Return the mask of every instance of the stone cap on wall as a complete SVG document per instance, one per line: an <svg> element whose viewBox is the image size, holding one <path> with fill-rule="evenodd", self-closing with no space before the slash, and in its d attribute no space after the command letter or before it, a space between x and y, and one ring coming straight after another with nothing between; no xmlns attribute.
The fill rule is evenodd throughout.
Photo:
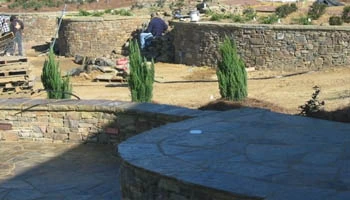
<svg viewBox="0 0 350 200"><path fill-rule="evenodd" d="M102 100L86 100L64 99L57 100L49 99L31 99L19 98L17 99L0 99L0 110L18 110L19 112L31 110L32 111L80 111L103 112L116 112L141 113L154 113L163 115L185 117L194 117L215 113L215 111L204 111L191 109L183 107L168 105L164 104L142 103L128 102L124 101Z"/></svg>
<svg viewBox="0 0 350 200"><path fill-rule="evenodd" d="M313 30L328 31L326 30L333 31L339 30L344 31L350 31L350 27L348 26L329 26L309 25L279 25L259 24L244 24L234 23L214 22L209 22L205 21L201 22L194 22L196 23L190 22L173 21L171 22L174 26L178 23L185 24L189 24L195 26L209 26L207 25L215 26L219 26L223 27L227 26L240 28L249 29L261 29L282 30Z"/></svg>

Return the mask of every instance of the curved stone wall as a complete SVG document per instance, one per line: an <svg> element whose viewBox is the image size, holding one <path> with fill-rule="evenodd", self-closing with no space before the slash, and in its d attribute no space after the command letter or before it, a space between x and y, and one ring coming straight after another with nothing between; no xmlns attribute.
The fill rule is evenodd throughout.
<svg viewBox="0 0 350 200"><path fill-rule="evenodd" d="M116 53L121 54L123 45L127 42L129 38L132 38L137 28L140 28L143 22L147 21L149 17L147 15L147 18L137 17L75 17L63 19L59 33L58 45L60 53L60 55L67 56L83 55L88 56L94 56L109 55L114 50Z"/></svg>
<svg viewBox="0 0 350 200"><path fill-rule="evenodd" d="M350 61L350 28L343 26L300 26L270 25L254 25L230 24L207 22L190 23L186 22L170 22L173 39L168 41L174 47L169 54L174 55L175 62L188 65L215 67L219 58L218 45L225 35L232 37L237 43L239 53L246 63L247 67L254 67L258 69L266 69L291 71L316 69L341 65L348 65ZM94 56L109 55L113 50L118 54L123 53L123 45L134 36L137 29L148 20L148 16L140 17L129 17L108 16L104 17L65 17L61 24L57 42L61 56L74 56L78 54L88 56ZM24 42L26 49L36 46L46 46L56 34L60 12L47 14L29 14L17 13L25 23Z"/></svg>
<svg viewBox="0 0 350 200"><path fill-rule="evenodd" d="M52 141L71 142L89 142L112 143L119 142L144 131L163 125L170 122L180 121L197 115L202 112L178 107L165 105L143 104L136 104L128 102L122 102L106 100L43 100L21 99L2 99L0 102L0 140L11 141L26 140L43 141L54 142Z"/></svg>
<svg viewBox="0 0 350 200"><path fill-rule="evenodd" d="M239 53L246 63L247 67L254 67L260 69L265 68L283 70L314 69L339 65L347 65L350 61L350 28L345 26L332 26L328 27L320 26L305 26L265 25L252 25L232 24L205 22L190 23L182 22L173 22L174 28L175 61L186 65L209 66L215 67L219 57L218 50L218 43L227 35L235 40Z"/></svg>

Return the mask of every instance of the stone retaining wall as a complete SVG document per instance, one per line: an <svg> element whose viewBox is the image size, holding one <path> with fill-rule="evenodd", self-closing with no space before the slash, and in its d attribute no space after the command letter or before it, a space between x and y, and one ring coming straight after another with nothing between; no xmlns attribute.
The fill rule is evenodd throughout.
<svg viewBox="0 0 350 200"><path fill-rule="evenodd" d="M120 180L121 186L122 195L122 199L127 200L197 200L257 200L261 198L257 198L234 194L228 192L193 184L167 177L161 174L154 173L144 169L136 167L124 161L121 166Z"/></svg>
<svg viewBox="0 0 350 200"><path fill-rule="evenodd" d="M174 59L176 63L198 66L207 66L216 67L219 58L218 45L226 34L236 41L239 53L246 63L247 67L254 67L258 69L266 69L290 71L309 70L335 66L346 65L350 64L350 28L343 26L310 26L260 25L250 25L201 22L194 23L182 22L171 22L172 30L169 45L161 45L173 47L168 48L169 52L162 52L170 60L165 60L161 54L161 62L170 62ZM118 54L126 53L122 48L128 40L134 36L143 23L149 20L148 16L140 17L125 17L108 16L104 17L68 17L63 19L57 42L61 56L74 56L78 54L88 56L98 56L109 55L114 51ZM48 15L22 14L18 16L25 22L25 30L24 43L26 48L47 45L55 35L57 28L57 24L60 13L52 13Z"/></svg>
<svg viewBox="0 0 350 200"><path fill-rule="evenodd" d="M88 142L111 143L119 142L127 138L155 127L171 122L183 120L191 116L185 114L179 115L167 113L179 110L185 111L188 109L169 106L158 106L150 104L138 104L101 100L36 100L24 99L12 100L2 99L0 103L0 140L11 141L25 140L67 142ZM163 108L166 112L162 112Z"/></svg>
<svg viewBox="0 0 350 200"><path fill-rule="evenodd" d="M250 25L198 22L200 23L173 22L174 27L175 62L188 65L205 66L211 66L215 67L219 57L218 50L218 43L227 35L235 40L238 48L238 52L246 63L247 67L255 67L259 69L275 69L288 71L316 69L324 67L329 67L341 65L348 65L350 61L350 28L345 26L333 26L329 27L321 26L299 26L295 25L291 26L279 25Z"/></svg>
<svg viewBox="0 0 350 200"><path fill-rule="evenodd" d="M123 46L133 35L138 28L141 28L142 23L150 19L145 17L79 17L65 18L62 22L61 28L59 32L59 37L58 44L60 55L67 56L83 55L88 56L95 56L110 55L113 50L118 54L122 54Z"/></svg>

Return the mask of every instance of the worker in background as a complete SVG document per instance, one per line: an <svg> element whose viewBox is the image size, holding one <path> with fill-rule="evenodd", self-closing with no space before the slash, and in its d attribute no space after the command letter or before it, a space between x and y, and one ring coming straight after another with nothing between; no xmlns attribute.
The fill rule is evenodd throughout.
<svg viewBox="0 0 350 200"><path fill-rule="evenodd" d="M144 49L147 45L148 44L147 42L155 37L162 36L162 35L168 28L168 26L163 19L160 18L158 14L152 13L151 16L151 21L150 21L146 30L140 34L140 41L141 49Z"/></svg>
<svg viewBox="0 0 350 200"><path fill-rule="evenodd" d="M11 55L15 55L15 52L17 46L19 56L23 56L23 52L22 35L24 27L24 25L22 21L17 18L17 16L13 15L10 18L10 30L14 35L14 44L13 44L11 49L10 52Z"/></svg>

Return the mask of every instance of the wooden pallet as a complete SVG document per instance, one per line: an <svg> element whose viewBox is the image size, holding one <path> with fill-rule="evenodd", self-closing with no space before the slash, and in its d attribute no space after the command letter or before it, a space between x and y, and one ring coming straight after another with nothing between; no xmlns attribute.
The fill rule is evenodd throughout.
<svg viewBox="0 0 350 200"><path fill-rule="evenodd" d="M3 66L11 64L28 64L28 59L26 57L10 56L2 56L4 57L0 57L0 66Z"/></svg>
<svg viewBox="0 0 350 200"><path fill-rule="evenodd" d="M0 36L0 51L5 51L9 46L13 40L14 38L14 34L11 32L2 36Z"/></svg>
<svg viewBox="0 0 350 200"><path fill-rule="evenodd" d="M21 57L12 56L8 57L1 57L0 60L0 78L9 77L17 77L21 76L24 77L29 76L30 72L31 74L31 69L28 63L28 59L25 57Z"/></svg>
<svg viewBox="0 0 350 200"><path fill-rule="evenodd" d="M28 76L30 73L30 71L26 70L13 70L11 71L0 71L0 78L5 77L21 76Z"/></svg>
<svg viewBox="0 0 350 200"><path fill-rule="evenodd" d="M6 77L23 76L29 76L30 72L31 74L31 69L29 67L23 66L7 66L3 67L0 67L0 76L1 78Z"/></svg>

